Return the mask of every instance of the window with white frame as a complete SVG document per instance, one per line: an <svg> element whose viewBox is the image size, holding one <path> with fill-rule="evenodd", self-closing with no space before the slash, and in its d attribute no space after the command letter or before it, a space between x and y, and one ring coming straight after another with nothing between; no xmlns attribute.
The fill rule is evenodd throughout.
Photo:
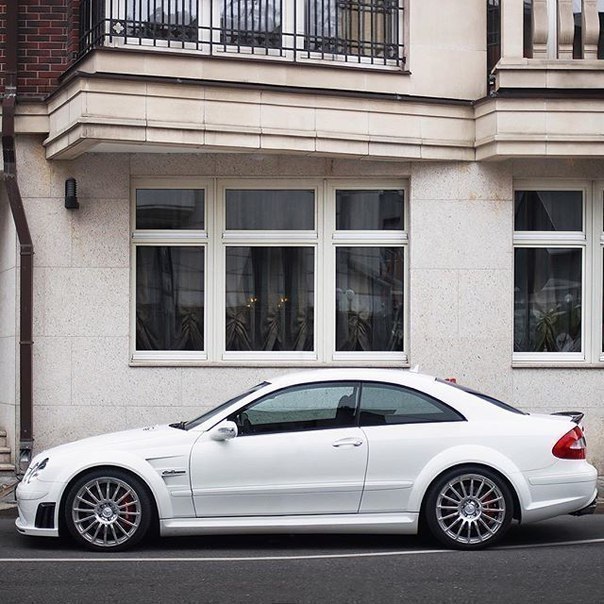
<svg viewBox="0 0 604 604"><path fill-rule="evenodd" d="M405 287L407 235L405 229L405 195L400 183L360 183L307 180L296 181L218 180L206 184L184 179L172 182L160 179L149 179L133 183L132 265L133 269L132 362L315 362L346 361L405 362Z"/></svg>
<svg viewBox="0 0 604 604"><path fill-rule="evenodd" d="M578 182L543 186L517 183L515 194L514 245L514 361L519 362L595 362L602 359L602 312L592 312L593 307L602 309L602 260L603 246L601 209L602 205L602 193L597 193L594 183Z"/></svg>
<svg viewBox="0 0 604 604"><path fill-rule="evenodd" d="M85 52L99 45L138 45L147 47L189 49L219 55L232 54L277 57L298 60L324 60L371 65L402 67L404 63L402 37L404 0L203 0L81 0L80 9L81 51Z"/></svg>

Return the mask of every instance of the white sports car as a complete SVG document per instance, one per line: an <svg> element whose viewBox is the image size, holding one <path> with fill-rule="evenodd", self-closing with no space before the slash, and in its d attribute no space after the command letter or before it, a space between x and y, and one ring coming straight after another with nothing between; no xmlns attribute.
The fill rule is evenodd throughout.
<svg viewBox="0 0 604 604"><path fill-rule="evenodd" d="M214 533L309 532L332 533L356 532L413 534L424 524L445 546L476 550L501 539L514 519L524 523L566 514L585 514L595 510L597 471L587 461L580 413L530 416L496 399L436 378L403 370L354 369L317 370L285 376L260 384L192 421L102 435L53 448L36 455L17 490L19 513L16 528L26 535L55 536L66 532L88 549L118 551L134 545L155 525L161 535L200 535Z"/></svg>

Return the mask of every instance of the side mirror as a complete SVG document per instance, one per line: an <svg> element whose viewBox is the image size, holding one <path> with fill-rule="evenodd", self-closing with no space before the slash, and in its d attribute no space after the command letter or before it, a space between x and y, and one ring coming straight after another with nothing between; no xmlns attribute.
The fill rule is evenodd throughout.
<svg viewBox="0 0 604 604"><path fill-rule="evenodd" d="M226 441L235 438L238 434L238 430L237 426L233 421L225 420L212 428L209 432L209 435L212 440L221 441Z"/></svg>

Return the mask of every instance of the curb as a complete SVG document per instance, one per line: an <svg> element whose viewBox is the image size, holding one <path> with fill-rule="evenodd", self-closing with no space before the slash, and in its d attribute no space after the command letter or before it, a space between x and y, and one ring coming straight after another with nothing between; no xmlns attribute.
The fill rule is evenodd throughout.
<svg viewBox="0 0 604 604"><path fill-rule="evenodd" d="M18 512L16 503L0 503L0 518L15 518L18 516Z"/></svg>

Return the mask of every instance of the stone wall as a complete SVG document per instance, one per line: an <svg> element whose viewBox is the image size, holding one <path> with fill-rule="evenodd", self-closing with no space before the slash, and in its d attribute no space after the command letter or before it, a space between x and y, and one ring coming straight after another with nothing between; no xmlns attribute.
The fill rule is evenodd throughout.
<svg viewBox="0 0 604 604"><path fill-rule="evenodd" d="M584 161L481 163L406 163L246 154L89 154L72 161L45 161L39 137L21 137L19 147L22 191L35 245L34 414L36 449L105 431L190 418L246 387L293 367L133 367L129 365L130 251L130 179L143 176L266 177L307 177L399 178L409 183L409 247L410 365L419 365L421 371L459 380L531 411L574 409L585 410L591 458L604 470L604 403L604 368L512 367L513 265L513 178L538 177L597 178L604 168L604 162ZM77 179L80 210L69 212L63 206L64 180L71 175Z"/></svg>
<svg viewBox="0 0 604 604"><path fill-rule="evenodd" d="M7 432L7 442L15 452L16 414L16 374L17 352L17 308L16 304L17 296L17 245L15 227L4 188L0 186L0 428L4 428Z"/></svg>

